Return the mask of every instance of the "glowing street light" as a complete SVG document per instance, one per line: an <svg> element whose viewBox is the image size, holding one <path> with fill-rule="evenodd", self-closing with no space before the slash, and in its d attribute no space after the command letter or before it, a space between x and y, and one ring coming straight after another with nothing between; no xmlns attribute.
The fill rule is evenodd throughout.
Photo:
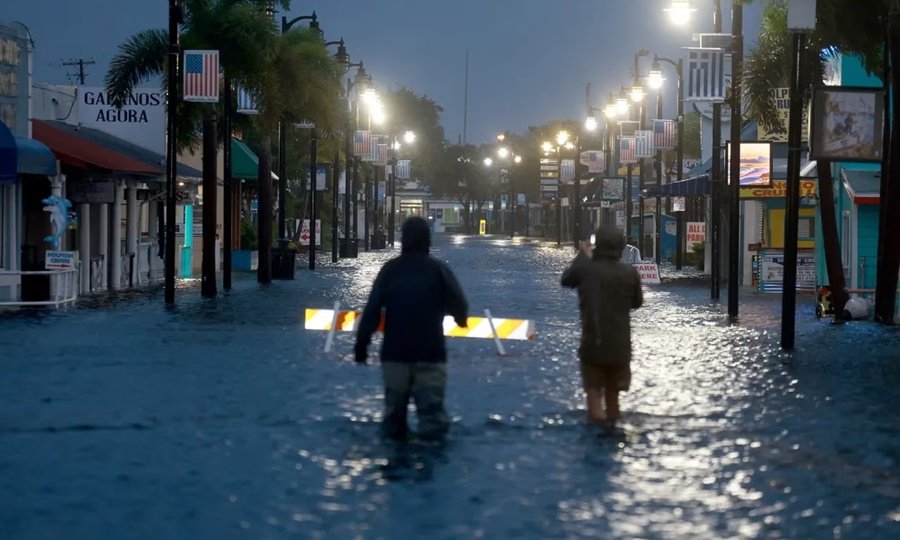
<svg viewBox="0 0 900 540"><path fill-rule="evenodd" d="M692 14L696 9L691 7L689 0L672 0L670 7L663 10L669 13L670 19L675 25L684 26L689 22Z"/></svg>
<svg viewBox="0 0 900 540"><path fill-rule="evenodd" d="M596 130L598 124L596 118L593 116L588 116L585 120L584 128L588 131L592 131Z"/></svg>
<svg viewBox="0 0 900 540"><path fill-rule="evenodd" d="M508 148L504 147L500 147L497 151L497 154L499 158L505 159L509 156L510 152Z"/></svg>
<svg viewBox="0 0 900 540"><path fill-rule="evenodd" d="M617 105L614 103L610 103L605 106L604 111L604 115L609 119L614 119L618 114Z"/></svg>
<svg viewBox="0 0 900 540"><path fill-rule="evenodd" d="M564 130L560 130L556 136L556 140L559 146L562 146L567 145L566 144L569 139L569 133Z"/></svg>
<svg viewBox="0 0 900 540"><path fill-rule="evenodd" d="M516 155L513 160L514 162L514 163L518 164L522 162L522 156L520 155Z"/></svg>
<svg viewBox="0 0 900 540"><path fill-rule="evenodd" d="M544 141L541 146L541 148L545 154L550 153L554 148L553 144L552 143L548 141Z"/></svg>
<svg viewBox="0 0 900 540"><path fill-rule="evenodd" d="M662 73L661 67L658 60L654 60L650 70L647 78L648 86L653 89L657 90L661 88L663 84L665 79Z"/></svg>
<svg viewBox="0 0 900 540"><path fill-rule="evenodd" d="M410 144L414 143L416 139L416 135L414 131L409 130L404 133L404 134L403 138L405 143Z"/></svg>
<svg viewBox="0 0 900 540"><path fill-rule="evenodd" d="M629 96L633 102L638 103L642 101L646 95L642 86L633 86L630 92Z"/></svg>
<svg viewBox="0 0 900 540"><path fill-rule="evenodd" d="M629 106L627 98L623 97L616 98L615 106L617 115L626 115L628 112Z"/></svg>
<svg viewBox="0 0 900 540"><path fill-rule="evenodd" d="M489 157L485 157L487 158L484 158L483 162L486 167L488 167L492 166L493 162L493 160Z"/></svg>

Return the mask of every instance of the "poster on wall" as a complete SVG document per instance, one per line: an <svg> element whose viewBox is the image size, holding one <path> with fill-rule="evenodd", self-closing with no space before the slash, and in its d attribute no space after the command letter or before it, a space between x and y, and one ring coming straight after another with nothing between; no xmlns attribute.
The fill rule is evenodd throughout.
<svg viewBox="0 0 900 540"><path fill-rule="evenodd" d="M740 170L739 183L741 187L769 187L772 183L772 167L771 144L767 142L740 142ZM725 167L726 181L730 186L730 167ZM731 156L731 143L728 142L728 155Z"/></svg>
<svg viewBox="0 0 900 540"><path fill-rule="evenodd" d="M615 178L603 178L601 188L601 199L605 201L619 201L623 200L625 178Z"/></svg>
<svg viewBox="0 0 900 540"><path fill-rule="evenodd" d="M787 142L787 137L789 125L790 97L790 89L786 87L772 89L772 97L778 117L778 122L775 126L765 127L759 122L757 126L757 139L761 141L774 142ZM809 141L809 106L807 102L802 111L801 130L801 140L805 141Z"/></svg>
<svg viewBox="0 0 900 540"><path fill-rule="evenodd" d="M813 118L811 140L811 159L830 161L846 161L881 162L882 154L884 91L876 88L846 87L823 87L815 89L813 101Z"/></svg>

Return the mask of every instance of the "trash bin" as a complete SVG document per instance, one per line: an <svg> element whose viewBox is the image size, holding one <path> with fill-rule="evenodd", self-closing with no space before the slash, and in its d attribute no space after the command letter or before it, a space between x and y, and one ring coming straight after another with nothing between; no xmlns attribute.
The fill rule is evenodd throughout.
<svg viewBox="0 0 900 540"><path fill-rule="evenodd" d="M348 246L347 241L341 238L339 245L339 256L342 258L358 258L358 247L359 239L351 239Z"/></svg>
<svg viewBox="0 0 900 540"><path fill-rule="evenodd" d="M370 242L370 248L373 250L380 249L384 249L386 246L386 240L384 232L382 229L377 229L371 237Z"/></svg>
<svg viewBox="0 0 900 540"><path fill-rule="evenodd" d="M271 251L271 269L272 279L289 280L295 279L295 264L297 251L295 249L281 248L273 248Z"/></svg>

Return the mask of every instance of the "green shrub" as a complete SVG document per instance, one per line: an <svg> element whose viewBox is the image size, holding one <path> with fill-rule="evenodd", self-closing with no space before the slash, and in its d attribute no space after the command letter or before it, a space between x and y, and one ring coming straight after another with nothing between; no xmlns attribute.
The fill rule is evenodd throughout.
<svg viewBox="0 0 900 540"><path fill-rule="evenodd" d="M240 227L240 249L253 251L258 249L258 244L256 226L248 221L242 221Z"/></svg>

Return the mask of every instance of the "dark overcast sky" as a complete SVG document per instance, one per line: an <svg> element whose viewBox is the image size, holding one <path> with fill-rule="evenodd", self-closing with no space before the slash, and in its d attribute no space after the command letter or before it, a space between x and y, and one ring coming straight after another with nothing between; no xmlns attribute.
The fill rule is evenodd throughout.
<svg viewBox="0 0 900 540"><path fill-rule="evenodd" d="M445 108L442 120L448 139L455 143L463 129L465 53L469 50L468 142L485 142L504 129L519 132L552 119L584 117L585 84L591 82L595 105L601 105L609 91L631 81L634 51L642 48L674 59L683 53L679 48L690 45L691 32L709 32L712 28L711 0L694 1L700 7L690 28L672 27L662 10L669 2L662 0L294 0L289 17L316 11L327 40L345 39L353 61L362 60L378 86L385 88L407 87L419 94L426 94ZM4 0L3 20L24 22L31 30L35 43L34 78L37 82L65 83L72 68L60 65L76 57L96 60L88 69L87 85L101 85L108 63L120 43L137 30L167 27L167 0ZM755 43L763 1L758 0L745 7L745 34L748 45ZM725 30L730 28L731 2L722 1ZM669 106L674 100L674 84L666 96ZM642 59L642 69L648 69L650 59Z"/></svg>

